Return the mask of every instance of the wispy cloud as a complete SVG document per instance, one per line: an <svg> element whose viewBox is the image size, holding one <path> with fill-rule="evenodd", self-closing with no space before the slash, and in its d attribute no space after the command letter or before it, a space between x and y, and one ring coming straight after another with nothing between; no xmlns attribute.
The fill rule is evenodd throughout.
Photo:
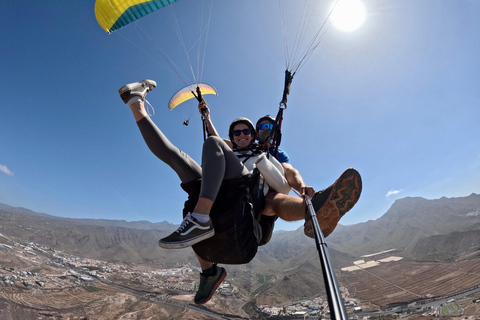
<svg viewBox="0 0 480 320"><path fill-rule="evenodd" d="M13 172L9 170L7 166L0 164L0 171L8 175L13 176Z"/></svg>
<svg viewBox="0 0 480 320"><path fill-rule="evenodd" d="M397 190L393 190L393 189L389 191L388 191L386 195L387 198L393 195L396 195L403 191L403 189Z"/></svg>

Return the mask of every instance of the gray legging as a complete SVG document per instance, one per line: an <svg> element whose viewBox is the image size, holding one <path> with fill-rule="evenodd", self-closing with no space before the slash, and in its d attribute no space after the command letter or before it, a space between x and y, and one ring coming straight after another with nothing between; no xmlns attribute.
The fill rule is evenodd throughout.
<svg viewBox="0 0 480 320"><path fill-rule="evenodd" d="M210 137L206 139L203 146L202 161L202 167L187 154L183 152L173 145L153 122L148 116L136 122L149 149L161 160L172 168L180 178L181 182L185 184L201 178L202 179L200 197L206 198L214 201L220 188L222 181L237 178L248 173L248 171L240 160L222 139L218 137Z"/></svg>

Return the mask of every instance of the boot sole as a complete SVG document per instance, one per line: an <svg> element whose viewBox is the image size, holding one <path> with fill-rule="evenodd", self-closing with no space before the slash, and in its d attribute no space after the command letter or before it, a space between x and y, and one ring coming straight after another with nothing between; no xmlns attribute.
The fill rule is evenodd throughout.
<svg viewBox="0 0 480 320"><path fill-rule="evenodd" d="M345 171L335 182L329 195L323 206L317 211L316 215L324 236L326 237L332 233L340 220L356 203L359 199L362 189L362 182L360 174L354 169L350 168ZM314 233L311 220L308 220L305 224L304 233L309 237L314 238Z"/></svg>
<svg viewBox="0 0 480 320"><path fill-rule="evenodd" d="M128 84L121 87L118 91L120 95L126 92L131 91L135 84L140 83L145 83L149 91L151 91L156 88L157 85L155 81L146 79L147 80L144 80ZM153 88L151 90L149 84L153 84Z"/></svg>

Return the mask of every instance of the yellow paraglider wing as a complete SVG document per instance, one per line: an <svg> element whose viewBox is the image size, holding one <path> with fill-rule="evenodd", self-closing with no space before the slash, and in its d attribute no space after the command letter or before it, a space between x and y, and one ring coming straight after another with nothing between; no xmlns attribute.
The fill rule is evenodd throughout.
<svg viewBox="0 0 480 320"><path fill-rule="evenodd" d="M215 88L207 84L201 83L197 84L190 85L180 90L171 98L167 107L171 110L183 102L192 98L196 98L195 91L199 88L202 95L208 94L212 94L217 95L217 92Z"/></svg>
<svg viewBox="0 0 480 320"><path fill-rule="evenodd" d="M96 0L95 7L95 16L100 26L108 33L110 33L146 15L175 2L179 0Z"/></svg>

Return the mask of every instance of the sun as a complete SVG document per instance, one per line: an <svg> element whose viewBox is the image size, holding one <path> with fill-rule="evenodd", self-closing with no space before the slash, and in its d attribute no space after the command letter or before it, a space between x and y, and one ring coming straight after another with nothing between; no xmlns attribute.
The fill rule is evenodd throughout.
<svg viewBox="0 0 480 320"><path fill-rule="evenodd" d="M331 14L330 18L333 25L338 29L342 31L348 32L353 31L360 27L363 23L365 19L366 12L363 3L359 0L338 0Z"/></svg>

